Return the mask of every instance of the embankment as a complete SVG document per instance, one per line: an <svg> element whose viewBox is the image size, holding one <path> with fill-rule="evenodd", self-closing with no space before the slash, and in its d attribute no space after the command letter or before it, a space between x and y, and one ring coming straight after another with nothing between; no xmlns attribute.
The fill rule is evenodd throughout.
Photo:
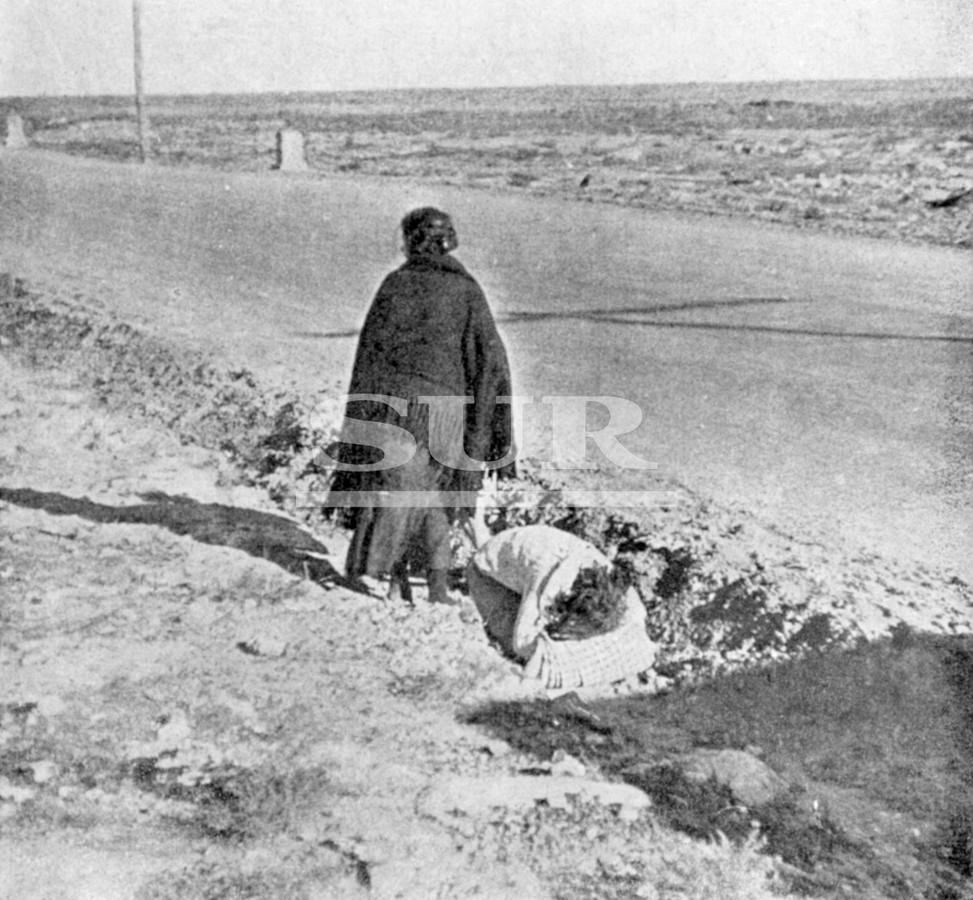
<svg viewBox="0 0 973 900"><path fill-rule="evenodd" d="M849 553L788 534L742 509L721 507L676 484L665 504L643 511L574 508L566 504L558 487L532 471L528 460L523 478L503 488L505 508L498 516L498 525L544 521L575 531L608 550L630 552L648 602L650 631L662 647L655 670L643 679L649 688L793 657L831 645L854 645L906 629L952 635L973 630L973 589L959 578L921 565L901 564L875 554ZM241 479L265 487L277 505L313 531L321 524L318 509L327 482L328 468L313 464L338 425L339 397L300 396L266 388L244 366L217 367L199 352L165 343L104 312L81 296L45 296L9 273L0 277L0 349L35 367L71 369L108 408L163 423L183 441L225 452L236 466Z"/></svg>

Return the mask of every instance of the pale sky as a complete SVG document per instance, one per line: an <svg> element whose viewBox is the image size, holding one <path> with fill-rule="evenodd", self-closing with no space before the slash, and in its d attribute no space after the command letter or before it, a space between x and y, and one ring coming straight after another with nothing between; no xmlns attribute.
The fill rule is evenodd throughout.
<svg viewBox="0 0 973 900"><path fill-rule="evenodd" d="M142 0L146 92L186 93L453 87L854 78L973 77L973 0L487 0ZM0 0L0 96L132 92L132 0Z"/></svg>

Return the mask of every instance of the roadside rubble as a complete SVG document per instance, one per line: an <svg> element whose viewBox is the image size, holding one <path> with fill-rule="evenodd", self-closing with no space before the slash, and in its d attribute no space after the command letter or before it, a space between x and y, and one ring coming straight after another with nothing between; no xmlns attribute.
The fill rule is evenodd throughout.
<svg viewBox="0 0 973 900"><path fill-rule="evenodd" d="M636 749L669 740L657 723L592 708L592 700L636 700L838 647L854 648L881 637L908 644L912 630L948 636L971 631L970 587L955 577L801 539L678 488L673 503L646 520L580 512L564 504L558 488L529 478L508 486L503 523L546 521L585 535L608 550L632 553L649 601L650 627L664 649L654 669L629 682L551 699L491 648L467 599L454 606L387 606L336 585L343 534L301 511L327 475L309 464L331 426L326 405L262 394L253 380L200 367L116 323L60 314L22 287L0 307L0 329L11 357L60 367L32 374L2 360L6 428L0 441L0 581L5 593L0 652L0 851L44 857L62 827L89 850L121 845L145 880L137 900L171 900L220 886L261 896L457 896L580 897L763 896L787 873L792 882L820 885L813 853L799 866L761 853L761 826L781 811L815 838L814 850L851 847L841 835L858 821L824 822L805 788L760 759L759 748L696 747L680 732L666 755ZM658 824L689 799L736 826L735 843L699 844ZM280 534L321 556L318 579L295 562ZM17 870L21 897L39 897L41 872L25 862ZM154 414L140 419L125 416L132 397L151 397ZM115 360L144 354L150 364L115 378ZM205 406L219 397L220 450L206 444L216 430ZM548 716L558 741L549 747L534 725ZM504 738L490 725L490 708L505 722ZM689 889L682 871L690 858L696 880Z"/></svg>
<svg viewBox="0 0 973 900"><path fill-rule="evenodd" d="M233 502L262 516L277 515L261 490L217 482L223 468L217 457L80 401L77 382L65 374L30 375L4 361L3 393L16 407L0 442L0 485L39 485L33 508L8 492L0 502L0 555L4 569L0 661L0 849L9 866L0 876L0 894L26 900L87 897L162 900L197 896L312 897L620 897L678 874L659 859L645 859L645 834L654 830L649 799L635 787L608 780L567 754L537 759L456 720L456 705L540 694L490 647L475 616L420 603L413 609L388 607L333 586L328 589L235 547L199 541L162 517L147 524L89 518L75 498L120 511L142 502L146 471L153 490L198 504ZM729 847L703 852L717 879L722 860L743 852L737 878L762 893L774 877L771 859ZM697 852L691 840L667 834L681 859ZM112 442L78 442L84 433L113 434ZM580 850L586 840L593 845L590 864Z"/></svg>

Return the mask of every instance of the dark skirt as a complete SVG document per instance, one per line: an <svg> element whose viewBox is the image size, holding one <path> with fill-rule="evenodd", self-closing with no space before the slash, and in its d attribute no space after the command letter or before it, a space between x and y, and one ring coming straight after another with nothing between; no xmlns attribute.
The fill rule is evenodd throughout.
<svg viewBox="0 0 973 900"><path fill-rule="evenodd" d="M461 408L451 415L428 416L426 406L411 406L406 422L401 424L416 440L416 452L408 462L391 469L368 473L350 479L360 492L356 506L348 511L355 528L346 562L346 574L351 578L363 575L379 577L406 563L413 569L445 570L451 567L451 527L459 508L457 486L462 484L458 471L447 463L457 461L456 453L463 450L464 421ZM435 447L437 459L433 458L429 446Z"/></svg>

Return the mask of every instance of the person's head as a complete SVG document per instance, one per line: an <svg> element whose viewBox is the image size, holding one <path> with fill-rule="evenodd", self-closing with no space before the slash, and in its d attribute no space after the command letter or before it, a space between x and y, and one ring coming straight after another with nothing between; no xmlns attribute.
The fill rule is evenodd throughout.
<svg viewBox="0 0 973 900"><path fill-rule="evenodd" d="M556 596L547 611L545 630L552 637L559 639L582 639L611 631L619 624L626 608L626 595L635 580L633 569L624 563L614 565L609 569L596 565L580 570L570 590Z"/></svg>
<svg viewBox="0 0 973 900"><path fill-rule="evenodd" d="M457 248L459 244L455 229L449 215L433 207L423 207L409 212L403 219L401 224L403 236L405 253L409 257L424 255L445 255Z"/></svg>

